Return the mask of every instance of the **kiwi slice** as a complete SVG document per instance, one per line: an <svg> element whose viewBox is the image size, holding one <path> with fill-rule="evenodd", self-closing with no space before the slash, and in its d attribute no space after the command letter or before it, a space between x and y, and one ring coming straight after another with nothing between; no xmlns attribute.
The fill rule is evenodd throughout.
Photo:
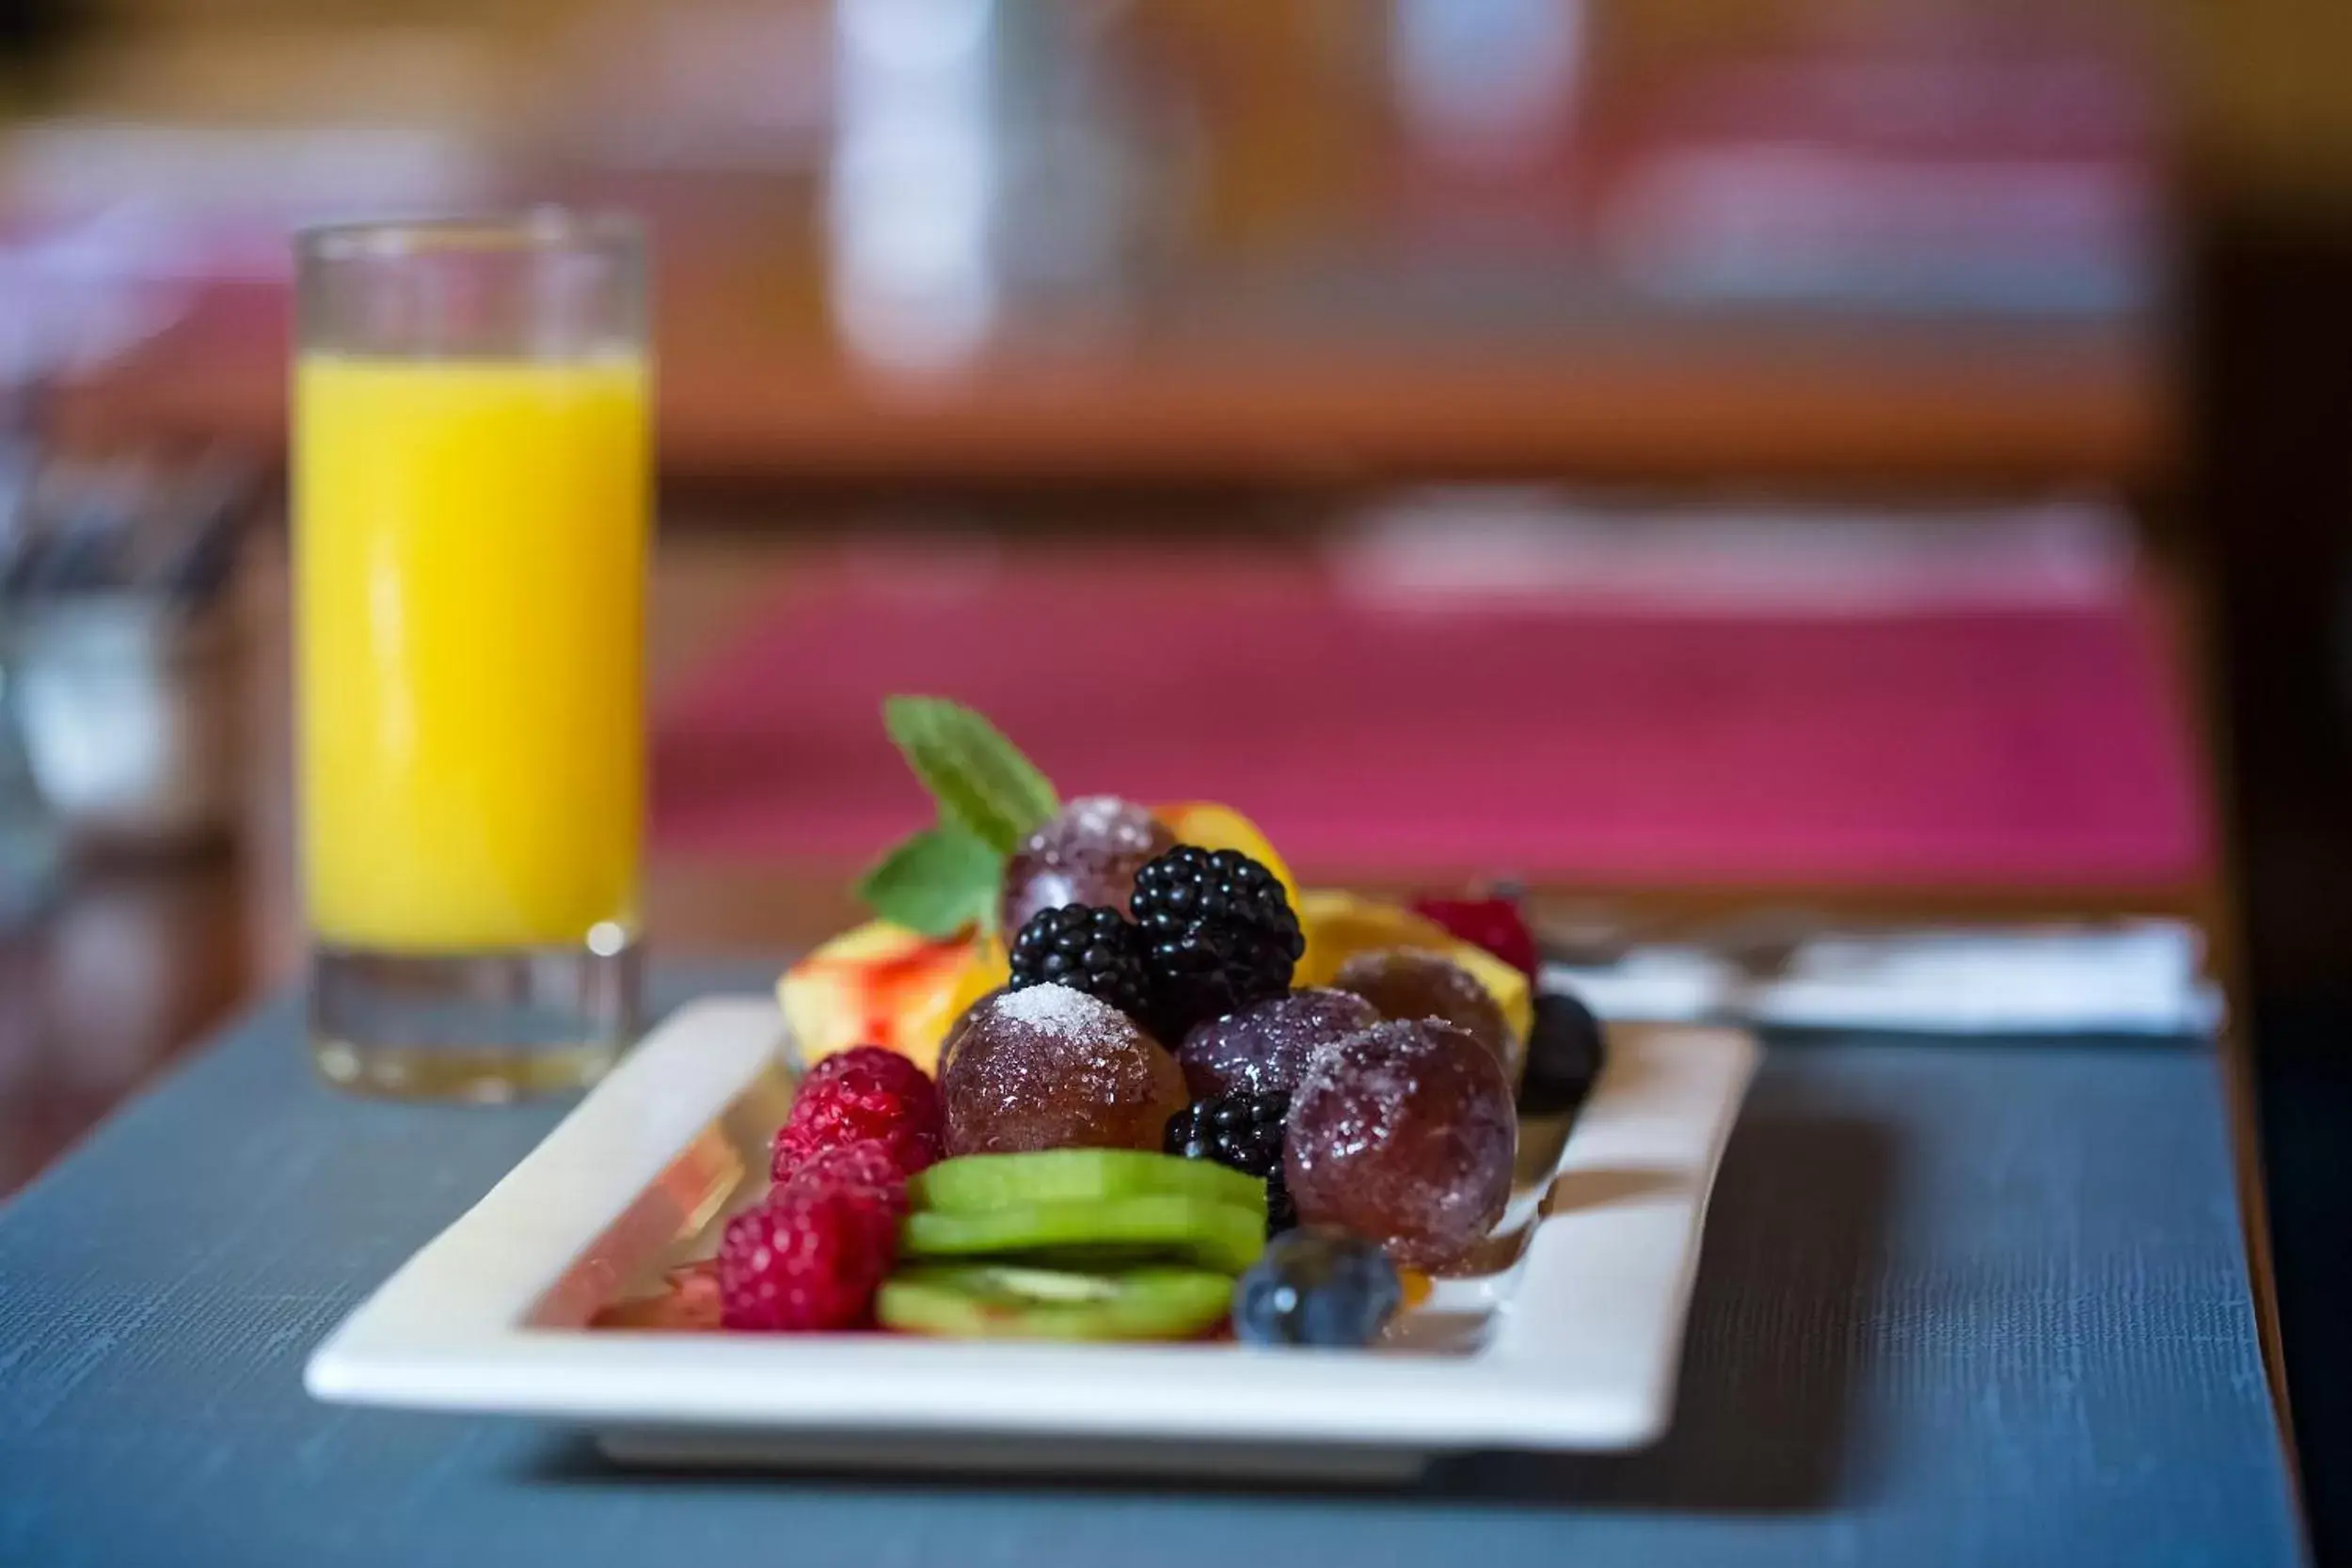
<svg viewBox="0 0 2352 1568"><path fill-rule="evenodd" d="M1232 1281L1221 1273L1169 1267L1144 1268L1119 1275L1065 1272L1000 1265L928 1265L899 1272L882 1285L876 1310L882 1326L903 1332L961 1338L1010 1338L1080 1341L1187 1338L1207 1332L1228 1313Z"/></svg>
<svg viewBox="0 0 2352 1568"><path fill-rule="evenodd" d="M1232 1275L1244 1271L1264 1249L1264 1209L1186 1196L1157 1195L1101 1200L1014 1203L984 1212L915 1211L907 1217L900 1231L900 1256L912 1259L1051 1253L1057 1261L1081 1262L1099 1255L1127 1259L1141 1256L1185 1260Z"/></svg>
<svg viewBox="0 0 2352 1568"><path fill-rule="evenodd" d="M1096 1202L1153 1196L1182 1196L1254 1208L1263 1215L1267 1198L1263 1180L1210 1161L1124 1149L1066 1148L1035 1152L961 1156L935 1164L913 1179L908 1189L913 1208L953 1212L983 1212L1019 1204L1052 1202Z"/></svg>

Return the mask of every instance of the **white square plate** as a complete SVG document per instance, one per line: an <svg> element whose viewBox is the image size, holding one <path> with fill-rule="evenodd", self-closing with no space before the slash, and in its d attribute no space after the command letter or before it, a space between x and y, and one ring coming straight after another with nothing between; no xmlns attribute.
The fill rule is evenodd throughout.
<svg viewBox="0 0 2352 1568"><path fill-rule="evenodd" d="M312 1355L308 1389L328 1402L529 1416L593 1427L616 1457L674 1461L983 1465L1380 1475L1408 1469L1432 1453L1488 1447L1597 1450L1640 1447L1666 1426L1709 1187L1758 1052L1740 1030L1661 1025L1611 1025L1609 1065L1563 1144L1559 1123L1524 1126L1519 1185L1480 1274L1445 1279L1372 1354L1258 1349L1229 1343L1076 1346L938 1341L884 1335L766 1336L587 1328L597 1308L712 1248L721 1218L765 1188L766 1141L790 1100L782 1018L766 999L717 999L685 1007L658 1030L477 1205L410 1259Z"/></svg>

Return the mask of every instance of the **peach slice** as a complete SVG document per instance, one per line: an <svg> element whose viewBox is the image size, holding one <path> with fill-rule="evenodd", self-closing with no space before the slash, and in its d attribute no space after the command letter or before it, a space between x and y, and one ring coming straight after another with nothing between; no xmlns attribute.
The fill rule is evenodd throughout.
<svg viewBox="0 0 2352 1568"><path fill-rule="evenodd" d="M999 934L975 940L972 953L944 1009L945 1022L931 1047L934 1056L946 1032L980 1000L1009 983L1009 958L1004 940Z"/></svg>
<svg viewBox="0 0 2352 1568"><path fill-rule="evenodd" d="M1005 982L1008 974L1002 944L993 938L935 941L889 923L877 921L857 927L828 941L787 970L778 983L779 1000L804 1065L862 1044L876 1044L900 1053L930 1071L947 1028L974 1000Z"/></svg>

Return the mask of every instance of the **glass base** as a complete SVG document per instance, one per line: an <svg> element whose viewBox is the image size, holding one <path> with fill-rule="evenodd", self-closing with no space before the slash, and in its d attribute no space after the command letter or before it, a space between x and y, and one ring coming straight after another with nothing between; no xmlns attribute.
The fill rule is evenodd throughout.
<svg viewBox="0 0 2352 1568"><path fill-rule="evenodd" d="M391 954L324 944L314 947L310 963L310 1036L313 1062L323 1077L338 1086L388 1097L494 1103L585 1086L602 1077L639 1034L643 946L630 942L607 954L583 947L449 955Z"/></svg>

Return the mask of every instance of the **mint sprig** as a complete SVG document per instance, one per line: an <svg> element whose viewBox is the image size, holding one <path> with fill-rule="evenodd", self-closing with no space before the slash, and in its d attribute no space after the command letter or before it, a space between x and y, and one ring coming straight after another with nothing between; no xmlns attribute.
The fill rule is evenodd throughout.
<svg viewBox="0 0 2352 1568"><path fill-rule="evenodd" d="M995 727L977 712L947 700L934 697L892 696L882 705L887 733L937 803L943 821L955 823L1001 855L1009 856L1028 834L1053 816L1060 804L1051 784Z"/></svg>
<svg viewBox="0 0 2352 1568"><path fill-rule="evenodd" d="M884 700L884 728L936 803L938 822L899 843L868 870L856 886L856 895L882 917L935 939L947 937L970 924L994 928L1005 863L1020 843L1059 811L1059 800L1048 779L979 713L945 698L899 695Z"/></svg>
<svg viewBox="0 0 2352 1568"><path fill-rule="evenodd" d="M993 923L1004 861L992 848L959 827L945 824L916 832L901 842L866 871L856 886L856 895L881 917L933 939L946 939L975 921L984 926Z"/></svg>

